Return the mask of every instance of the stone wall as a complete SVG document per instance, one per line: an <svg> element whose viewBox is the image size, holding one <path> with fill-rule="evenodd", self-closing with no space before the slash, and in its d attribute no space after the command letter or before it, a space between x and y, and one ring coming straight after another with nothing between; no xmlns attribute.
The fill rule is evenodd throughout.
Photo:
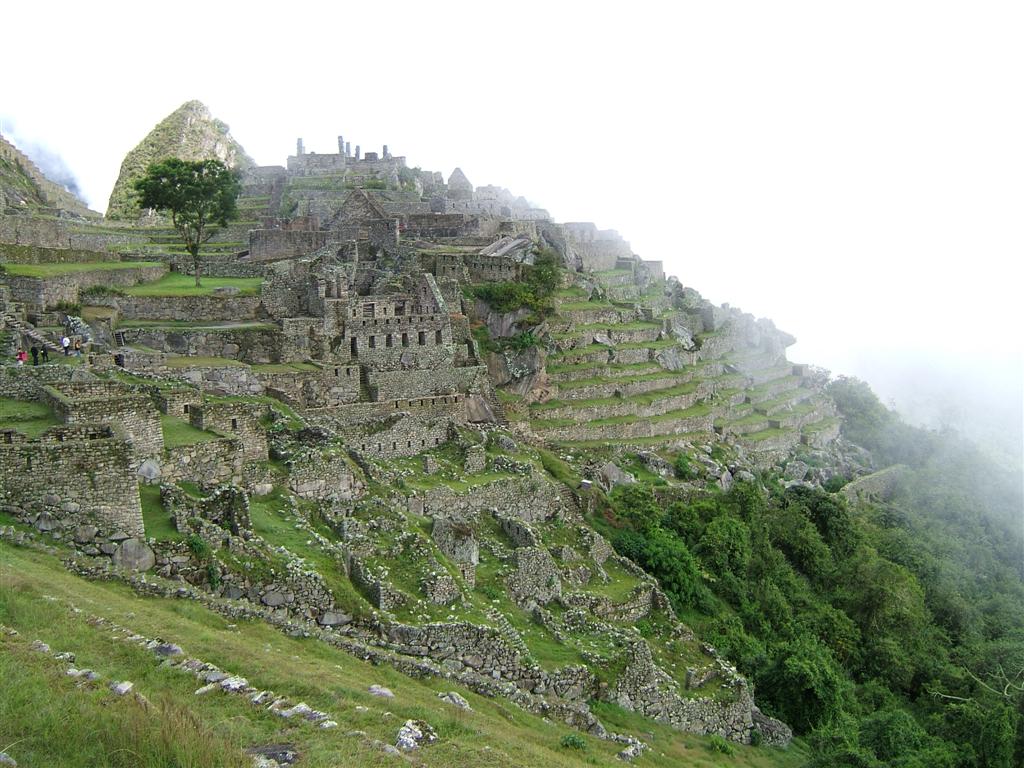
<svg viewBox="0 0 1024 768"><path fill-rule="evenodd" d="M283 336L277 327L203 329L143 327L122 329L125 341L129 345L142 346L183 356L219 357L234 359L251 364L261 364L279 362L283 355Z"/></svg>
<svg viewBox="0 0 1024 768"><path fill-rule="evenodd" d="M124 431L125 438L131 445L136 457L156 456L163 449L163 433L158 411L147 394L133 391L113 382L70 382L44 387L43 396L53 409L58 418L66 424L97 423L115 424Z"/></svg>
<svg viewBox="0 0 1024 768"><path fill-rule="evenodd" d="M416 413L400 412L373 422L366 422L349 427L342 432L347 446L358 453L375 458L388 458L414 455L442 444L451 437L453 422L448 413L442 410L438 412L426 411Z"/></svg>
<svg viewBox="0 0 1024 768"><path fill-rule="evenodd" d="M289 461L289 469L288 486L293 492L305 498L329 500L349 500L359 497L363 490L363 484L354 470L346 455L338 452L326 452L311 453L296 457Z"/></svg>
<svg viewBox="0 0 1024 768"><path fill-rule="evenodd" d="M47 219L36 217L0 215L0 242L13 244L35 246L58 249L74 249L96 251L110 251L116 246L138 245L149 241L143 231L127 229L122 233L114 231L108 225L104 227L105 231L99 231L84 222Z"/></svg>
<svg viewBox="0 0 1024 768"><path fill-rule="evenodd" d="M411 511L437 518L452 518L460 520L471 520L481 514L491 515L495 509L500 516L514 518L527 522L543 521L562 515L566 507L565 495L570 492L563 487L547 481L538 476L503 478L490 483L474 486L469 493L460 493L445 487L441 487L419 492L407 500Z"/></svg>
<svg viewBox="0 0 1024 768"><path fill-rule="evenodd" d="M157 264L153 266L118 269L85 271L43 278L12 276L5 278L11 290L11 298L34 308L52 308L62 302L72 304L79 303L79 293L87 288L95 286L116 287L132 286L140 282L156 280L163 276L167 271L166 265Z"/></svg>
<svg viewBox="0 0 1024 768"><path fill-rule="evenodd" d="M379 400L388 400L412 398L424 395L435 395L461 392L478 391L486 371L486 366L470 366L459 368L450 368L435 370L375 371L368 372L368 377L371 388L375 390Z"/></svg>
<svg viewBox="0 0 1024 768"><path fill-rule="evenodd" d="M297 257L311 253L327 244L329 233L322 230L298 230L261 229L249 231L249 255L251 259L271 260Z"/></svg>
<svg viewBox="0 0 1024 768"><path fill-rule="evenodd" d="M241 481L243 459L242 444L237 440L228 438L220 439L165 449L159 460L161 481L172 483L186 481L195 483L201 486L224 483L237 483Z"/></svg>
<svg viewBox="0 0 1024 768"><path fill-rule="evenodd" d="M119 296L111 302L118 310L122 319L197 321L201 320L242 322L255 319L260 305L260 297L252 296L236 297L200 296L166 297L148 296Z"/></svg>
<svg viewBox="0 0 1024 768"><path fill-rule="evenodd" d="M905 465L897 464L857 479L849 483L842 488L842 494L850 501L857 501L865 499L881 500L886 501L890 499L898 486L907 477L909 470Z"/></svg>
<svg viewBox="0 0 1024 768"><path fill-rule="evenodd" d="M121 259L118 254L77 248L54 248L32 245L18 245L0 242L0 262L27 264L85 263L106 262L116 262Z"/></svg>
<svg viewBox="0 0 1024 768"><path fill-rule="evenodd" d="M215 432L239 441L241 445L241 453L246 460L266 460L268 456L268 446L266 433L261 421L268 413L268 406L260 403L227 401L223 402L207 402L194 404L190 409L189 415L191 424L199 429Z"/></svg>
<svg viewBox="0 0 1024 768"><path fill-rule="evenodd" d="M85 424L47 429L37 440L29 440L19 433L8 430L0 431L0 502L13 507L17 515L35 524L40 530L71 529L83 525L92 525L104 536L109 537L121 532L124 538L143 536L143 525L133 449L113 427Z"/></svg>
<svg viewBox="0 0 1024 768"><path fill-rule="evenodd" d="M358 366L352 365L325 363L321 370L313 371L258 371L257 374L267 393L297 407L306 408L316 408L333 407L356 401L359 396L360 379Z"/></svg>

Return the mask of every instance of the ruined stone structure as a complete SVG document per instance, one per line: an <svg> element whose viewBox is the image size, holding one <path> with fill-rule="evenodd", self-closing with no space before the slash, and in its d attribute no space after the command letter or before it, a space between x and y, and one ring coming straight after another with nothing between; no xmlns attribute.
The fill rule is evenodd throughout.
<svg viewBox="0 0 1024 768"><path fill-rule="evenodd" d="M748 682L682 625L658 584L585 523L595 508L594 483L606 488L635 480L623 462L640 462L680 495L701 483L727 488L744 473L778 467L796 451L826 450L840 429L834 407L808 370L785 359L792 337L734 308L715 306L664 272L662 261L640 258L618 233L587 223L555 223L547 212L497 186L474 187L460 168L448 175L408 167L404 157L362 149L339 135L335 154L309 152L300 138L284 166L248 167L239 204L246 218L212 242L203 271L229 284L195 295L158 289L164 274L188 270L159 222L81 228L19 213L0 215L0 253L9 265L74 265L46 276L17 266L0 279L0 344L49 346L65 332L88 345L87 354L52 365L0 367L0 434L0 502L29 534L49 536L96 560L80 572L106 574L108 565L155 572L163 580L151 593L214 596L273 622L298 622L322 640L395 659L399 669L448 677L609 739L587 702L605 700L684 730L784 745L790 731L756 709ZM562 263L555 287L508 310L481 285L523 283L551 253ZM564 664L547 657L553 643L573 650L586 664ZM694 478L676 478L671 459L690 455ZM640 636L641 620L667 628L665 636ZM884 493L885 477L861 484L863 493ZM588 451L595 443L609 449L597 462Z"/></svg>

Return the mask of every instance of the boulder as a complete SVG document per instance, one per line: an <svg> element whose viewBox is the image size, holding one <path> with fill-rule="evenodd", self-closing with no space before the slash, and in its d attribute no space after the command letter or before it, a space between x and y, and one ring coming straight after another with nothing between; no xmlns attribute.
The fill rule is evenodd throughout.
<svg viewBox="0 0 1024 768"><path fill-rule="evenodd" d="M806 476L810 468L804 461L795 460L790 462L785 466L784 477L785 480L803 480Z"/></svg>
<svg viewBox="0 0 1024 768"><path fill-rule="evenodd" d="M132 571L147 571L155 566L155 555L153 551L145 542L135 538L129 538L121 542L113 556L114 564Z"/></svg>
<svg viewBox="0 0 1024 768"><path fill-rule="evenodd" d="M86 544L92 541L98 532L97 527L92 525L81 525L76 528L74 535L74 541L78 544Z"/></svg>
<svg viewBox="0 0 1024 768"><path fill-rule="evenodd" d="M161 476L162 472L160 464L154 459L148 459L142 463L137 471L138 475L145 480L150 482L156 480Z"/></svg>
<svg viewBox="0 0 1024 768"><path fill-rule="evenodd" d="M349 624L352 620L352 616L341 612L333 611L325 611L317 621L322 626L341 626Z"/></svg>
<svg viewBox="0 0 1024 768"><path fill-rule="evenodd" d="M607 462L599 470L600 479L601 483L606 490L611 490L618 485L631 484L636 482L634 476L618 467L617 465L611 462Z"/></svg>

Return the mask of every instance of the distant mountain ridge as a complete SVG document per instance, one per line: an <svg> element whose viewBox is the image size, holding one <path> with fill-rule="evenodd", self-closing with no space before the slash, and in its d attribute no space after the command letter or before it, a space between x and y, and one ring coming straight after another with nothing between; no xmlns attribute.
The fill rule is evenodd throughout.
<svg viewBox="0 0 1024 768"><path fill-rule="evenodd" d="M50 180L36 164L10 141L0 134L0 212L9 209L19 212L37 212L41 208L51 208L78 216L95 217L100 215L89 209L83 201L62 186Z"/></svg>
<svg viewBox="0 0 1024 768"><path fill-rule="evenodd" d="M124 157L119 175L110 196L106 216L113 219L134 219L139 212L131 182L141 176L149 164L171 157L176 157L187 160L219 159L231 168L244 169L256 165L240 144L231 137L227 125L214 117L206 106L197 99L185 103L161 121Z"/></svg>

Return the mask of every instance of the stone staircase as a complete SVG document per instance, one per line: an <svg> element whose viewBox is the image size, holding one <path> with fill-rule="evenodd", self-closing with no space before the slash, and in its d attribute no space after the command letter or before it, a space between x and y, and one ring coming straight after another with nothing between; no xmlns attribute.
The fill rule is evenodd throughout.
<svg viewBox="0 0 1024 768"><path fill-rule="evenodd" d="M62 353L63 349L60 345L48 339L32 325L18 318L14 315L10 313L3 313L0 317L6 327L14 330L35 344L44 347L52 352Z"/></svg>

